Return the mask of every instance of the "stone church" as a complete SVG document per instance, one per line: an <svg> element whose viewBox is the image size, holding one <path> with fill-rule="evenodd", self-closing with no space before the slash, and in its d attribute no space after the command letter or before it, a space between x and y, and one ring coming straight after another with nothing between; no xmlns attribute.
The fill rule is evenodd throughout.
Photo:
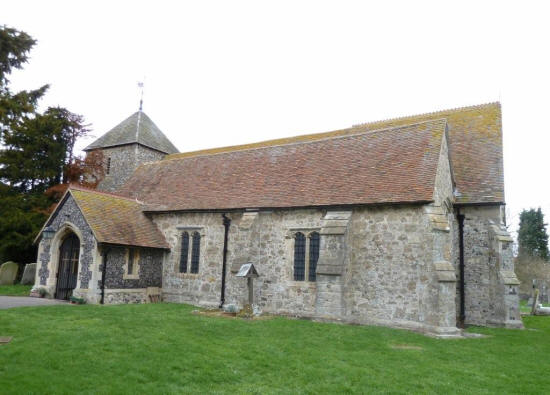
<svg viewBox="0 0 550 395"><path fill-rule="evenodd" d="M242 264L253 263L260 276L254 282L255 309L267 313L407 328L443 336L454 336L464 324L522 328L518 304L518 281L513 271L512 240L505 227L501 111L499 102L357 125L347 129L181 154L143 111L136 112L85 149L103 151L106 175L96 191L71 186L39 234L38 267L34 290L44 287L52 298L80 297L91 303L145 303L152 292L159 292L164 301L216 308L231 304L240 308L249 300L246 279L235 276Z"/></svg>

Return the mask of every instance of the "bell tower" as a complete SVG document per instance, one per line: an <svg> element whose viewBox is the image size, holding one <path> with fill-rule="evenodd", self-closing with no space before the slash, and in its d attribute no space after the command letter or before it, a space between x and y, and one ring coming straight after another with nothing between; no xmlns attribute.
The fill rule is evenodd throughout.
<svg viewBox="0 0 550 395"><path fill-rule="evenodd" d="M144 163L161 160L166 155L179 152L166 136L142 110L142 101L140 101L140 109L85 148L84 152L88 153L100 150L103 155L104 171L104 177L96 189L103 191L115 192L128 180L138 166Z"/></svg>

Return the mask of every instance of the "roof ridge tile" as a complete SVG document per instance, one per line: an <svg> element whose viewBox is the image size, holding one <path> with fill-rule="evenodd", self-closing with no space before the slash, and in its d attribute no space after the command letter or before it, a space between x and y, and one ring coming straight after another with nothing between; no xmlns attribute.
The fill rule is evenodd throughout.
<svg viewBox="0 0 550 395"><path fill-rule="evenodd" d="M246 148L238 149L241 145L215 148L168 155L161 162L187 159L192 158L211 156L239 152L255 150L267 149L276 147L291 146L306 144L311 144L323 141L350 138L355 136L385 132L396 129L401 129L413 127L425 123L437 123L448 121L444 118L431 119L412 122L407 124L384 127L378 129L359 131L355 133L349 133L329 135L313 140L301 140L278 144L245 147L249 145L261 144L262 142L247 144L241 146ZM341 129L330 132L323 132L318 134L327 134L354 130L354 128ZM228 147L227 151L209 152L218 149L223 149ZM303 137L316 135L315 133L310 135L302 135L294 137ZM143 165L157 164L157 162L148 162ZM267 140L264 142L278 141L278 139ZM234 147L237 149L228 150ZM197 153L196 156L191 154Z"/></svg>
<svg viewBox="0 0 550 395"><path fill-rule="evenodd" d="M116 198L130 201L136 203L140 205L144 205L144 203L139 201L139 200L116 194L112 192L102 191L101 191L94 189L84 187L80 185L74 184L70 184L68 189L73 190L91 193Z"/></svg>
<svg viewBox="0 0 550 395"><path fill-rule="evenodd" d="M478 109L496 105L500 106L500 101L495 101L476 105L457 107L446 109L439 110L423 113L411 115L401 116L366 122L352 125L351 129L352 128L358 128L381 123L385 123L398 121L405 120L411 118L421 118L430 116L434 116L443 113L455 113L463 111Z"/></svg>

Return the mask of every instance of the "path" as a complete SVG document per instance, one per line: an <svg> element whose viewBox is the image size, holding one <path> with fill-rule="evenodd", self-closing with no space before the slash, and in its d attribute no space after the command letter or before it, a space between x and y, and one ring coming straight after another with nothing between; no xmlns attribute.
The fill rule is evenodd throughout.
<svg viewBox="0 0 550 395"><path fill-rule="evenodd" d="M0 296L0 309L5 309L17 307L30 306L44 306L60 304L67 304L68 302L60 300L40 298L30 297L6 296Z"/></svg>

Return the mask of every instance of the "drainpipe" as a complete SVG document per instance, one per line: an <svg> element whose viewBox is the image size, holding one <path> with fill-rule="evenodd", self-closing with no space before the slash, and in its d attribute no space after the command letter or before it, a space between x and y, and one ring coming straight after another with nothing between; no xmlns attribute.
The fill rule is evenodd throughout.
<svg viewBox="0 0 550 395"><path fill-rule="evenodd" d="M457 210L458 230L459 236L459 266L460 284L459 288L460 300L460 305L459 322L462 327L464 327L465 321L465 273L464 250L464 224L465 216L460 213L460 209L458 207Z"/></svg>
<svg viewBox="0 0 550 395"><path fill-rule="evenodd" d="M223 258L222 269L222 275L221 282L222 280L221 289L221 298L219 308L223 307L225 300L225 290L226 270L227 256L228 244L228 240L229 228L231 223L231 219L227 217L225 213L222 214L223 220L223 224L225 229L224 234Z"/></svg>
<svg viewBox="0 0 550 395"><path fill-rule="evenodd" d="M101 288L101 297L100 304L104 304L105 289L105 285L106 273L107 263L108 249L104 249L102 261L103 259L103 264Z"/></svg>

